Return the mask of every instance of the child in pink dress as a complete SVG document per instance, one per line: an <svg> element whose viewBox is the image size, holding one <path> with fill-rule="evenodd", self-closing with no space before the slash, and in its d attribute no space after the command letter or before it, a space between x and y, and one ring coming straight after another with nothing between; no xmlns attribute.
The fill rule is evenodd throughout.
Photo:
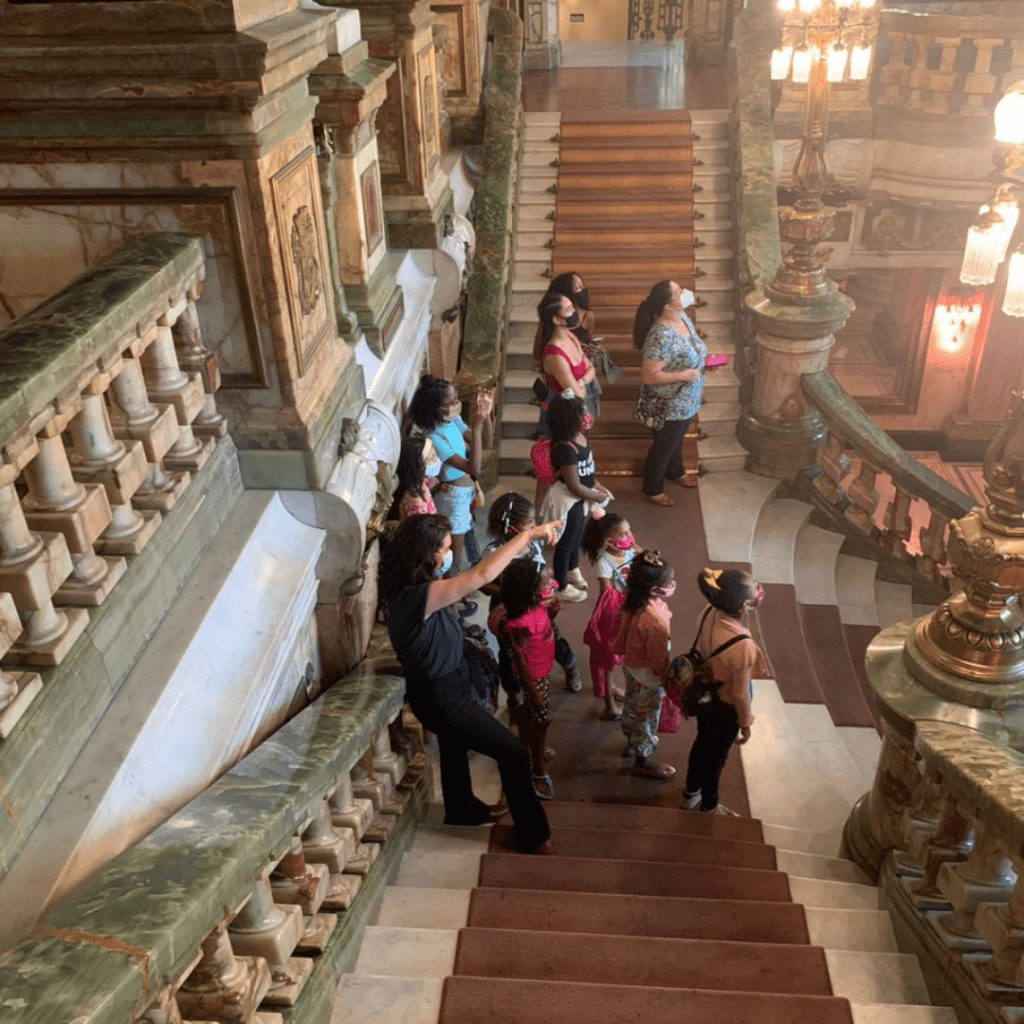
<svg viewBox="0 0 1024 1024"><path fill-rule="evenodd" d="M549 800L555 797L552 782L544 767L545 740L551 718L548 707L549 679L555 656L555 636L552 622L558 610L558 603L554 596L557 587L547 566L539 566L533 559L521 558L511 562L501 576L501 602L505 610L504 629L511 644L513 661L517 675L526 695L526 704L529 710L528 745L531 754L534 790L540 799Z"/></svg>
<svg viewBox="0 0 1024 1024"><path fill-rule="evenodd" d="M395 492L397 503L397 517L400 522L414 514L435 514L436 509L428 482L428 447L430 459L437 463L437 471L440 471L440 463L430 441L421 437L405 439L402 443L396 473L398 481ZM437 472L432 477L436 478Z"/></svg>
<svg viewBox="0 0 1024 1024"><path fill-rule="evenodd" d="M621 720L621 710L615 705L615 698L624 696L623 690L612 688L611 679L614 668L622 664L622 656L612 650L617 631L614 618L624 598L630 565L637 548L627 519L614 512L609 512L599 519L589 518L583 533L581 548L596 568L600 590L598 599L584 634L584 640L590 649L590 673L595 696L604 699L605 706L600 717L607 722Z"/></svg>

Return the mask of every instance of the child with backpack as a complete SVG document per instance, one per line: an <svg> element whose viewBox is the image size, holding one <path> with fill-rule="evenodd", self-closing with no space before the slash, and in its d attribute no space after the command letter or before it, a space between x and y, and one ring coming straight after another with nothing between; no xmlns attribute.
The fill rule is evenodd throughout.
<svg viewBox="0 0 1024 1024"><path fill-rule="evenodd" d="M639 547L634 540L629 523L624 517L614 512L609 512L599 519L589 518L584 528L581 548L595 567L600 590L598 599L584 634L584 640L590 649L590 673L595 696L604 700L605 706L600 718L605 721L621 721L622 713L615 703L615 697L624 697L624 691L613 688L611 678L615 667L622 664L622 655L614 653L613 646L616 635L616 615L624 599L630 566Z"/></svg>
<svg viewBox="0 0 1024 1024"><path fill-rule="evenodd" d="M747 609L757 607L763 597L763 590L750 574L739 570L714 570L705 567L698 577L698 587L709 603L699 621L697 634L689 659L694 681L688 691L684 686L681 703L685 712L697 719L697 735L690 750L682 807L722 815L736 815L719 801L719 781L733 743L744 744L749 740L754 719L751 712L752 678L766 675L763 656L743 622Z"/></svg>
<svg viewBox="0 0 1024 1024"><path fill-rule="evenodd" d="M527 745L531 755L534 791L541 800L551 800L554 796L553 784L544 767L547 732L551 719L548 707L549 689L549 674L554 663L555 651L554 618L558 610L558 602L552 600L557 589L547 565L540 567L532 559L520 558L512 561L502 574L500 599L505 611L503 627L510 643L516 674L526 696L525 704L529 715L527 730Z"/></svg>
<svg viewBox="0 0 1024 1024"><path fill-rule="evenodd" d="M665 781L675 775L675 767L651 759L658 742L658 729L663 701L666 694L664 682L669 669L671 641L670 632L671 613L665 603L674 594L676 585L672 568L657 550L644 550L635 555L630 565L625 596L616 618L617 632L612 651L622 656L626 685L621 724L627 742L622 756L633 760L633 775Z"/></svg>

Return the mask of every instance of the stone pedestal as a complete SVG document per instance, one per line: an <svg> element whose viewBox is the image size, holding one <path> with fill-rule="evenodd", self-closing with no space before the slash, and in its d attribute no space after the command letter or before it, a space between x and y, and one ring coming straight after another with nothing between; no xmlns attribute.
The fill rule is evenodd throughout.
<svg viewBox="0 0 1024 1024"><path fill-rule="evenodd" d="M553 70L561 65L561 48L558 25L558 7L557 0L527 0L525 16L525 37L523 57L523 70Z"/></svg>
<svg viewBox="0 0 1024 1024"><path fill-rule="evenodd" d="M452 2L431 2L431 8L436 28L442 29L437 49L438 74L444 85L444 108L451 117L471 117L479 112L482 84L482 64L485 39L487 5L474 0L452 0Z"/></svg>
<svg viewBox="0 0 1024 1024"><path fill-rule="evenodd" d="M827 369L829 351L834 342L834 333L842 327L853 308L852 301L832 287L831 291L804 304L759 290L752 291L744 300L755 321L758 358L752 404L743 413L738 426L738 438L748 452L747 470L756 474L790 480L802 469L812 465L826 432L820 414L804 400L800 384L801 376Z"/></svg>

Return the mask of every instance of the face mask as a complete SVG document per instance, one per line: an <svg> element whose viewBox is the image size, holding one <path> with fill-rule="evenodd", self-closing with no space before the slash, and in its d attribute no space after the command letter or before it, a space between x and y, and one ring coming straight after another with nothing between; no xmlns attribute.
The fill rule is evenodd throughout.
<svg viewBox="0 0 1024 1024"><path fill-rule="evenodd" d="M676 590L676 581L674 580L665 586L657 589L653 591L654 595L661 598L662 600L666 600L672 597Z"/></svg>
<svg viewBox="0 0 1024 1024"><path fill-rule="evenodd" d="M612 542L614 547L620 551L627 551L633 547L634 543L634 536L630 533L623 537Z"/></svg>
<svg viewBox="0 0 1024 1024"><path fill-rule="evenodd" d="M684 310L692 306L695 300L694 292L688 289L683 289L680 298L680 308Z"/></svg>
<svg viewBox="0 0 1024 1024"><path fill-rule="evenodd" d="M442 579L451 568L453 563L453 554L450 548L444 555L444 559L441 566L435 567L434 572L435 578Z"/></svg>
<svg viewBox="0 0 1024 1024"><path fill-rule="evenodd" d="M445 407L445 416L446 420L451 420L461 415L462 407L461 400Z"/></svg>
<svg viewBox="0 0 1024 1024"><path fill-rule="evenodd" d="M594 420L593 416L586 412L581 422L581 430L585 432L589 430L593 426Z"/></svg>
<svg viewBox="0 0 1024 1024"><path fill-rule="evenodd" d="M585 288L581 290L573 293L572 300L574 305L585 309L589 308L589 294L588 289Z"/></svg>
<svg viewBox="0 0 1024 1024"><path fill-rule="evenodd" d="M540 591L541 600L544 601L551 599L557 591L557 581L553 581Z"/></svg>
<svg viewBox="0 0 1024 1024"><path fill-rule="evenodd" d="M764 592L762 586L758 583L756 586L756 596L747 602L747 606L751 608L757 608L764 599Z"/></svg>
<svg viewBox="0 0 1024 1024"><path fill-rule="evenodd" d="M569 316L564 318L565 326L571 329L577 327L581 321L578 313L575 309Z"/></svg>
<svg viewBox="0 0 1024 1024"><path fill-rule="evenodd" d="M431 461L425 465L425 475L428 477L436 477L440 474L442 466L442 461L438 458Z"/></svg>

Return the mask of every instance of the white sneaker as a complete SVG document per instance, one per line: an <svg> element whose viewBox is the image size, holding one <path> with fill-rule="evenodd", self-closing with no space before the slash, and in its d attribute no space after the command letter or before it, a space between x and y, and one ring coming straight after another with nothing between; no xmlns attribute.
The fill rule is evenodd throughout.
<svg viewBox="0 0 1024 1024"><path fill-rule="evenodd" d="M587 590L588 584L579 568L576 568L568 572L567 577L568 582L577 588L583 590Z"/></svg>
<svg viewBox="0 0 1024 1024"><path fill-rule="evenodd" d="M558 591L557 596L561 601L571 603L577 603L585 601L587 597L586 591L579 589L570 583L564 588Z"/></svg>
<svg viewBox="0 0 1024 1024"><path fill-rule="evenodd" d="M699 790L694 793L684 792L682 797L681 808L688 810L693 810L699 807L702 797L701 791Z"/></svg>
<svg viewBox="0 0 1024 1024"><path fill-rule="evenodd" d="M702 810L701 813L713 814L723 816L739 816L738 813L730 809L723 804L719 803L714 809L706 811Z"/></svg>

